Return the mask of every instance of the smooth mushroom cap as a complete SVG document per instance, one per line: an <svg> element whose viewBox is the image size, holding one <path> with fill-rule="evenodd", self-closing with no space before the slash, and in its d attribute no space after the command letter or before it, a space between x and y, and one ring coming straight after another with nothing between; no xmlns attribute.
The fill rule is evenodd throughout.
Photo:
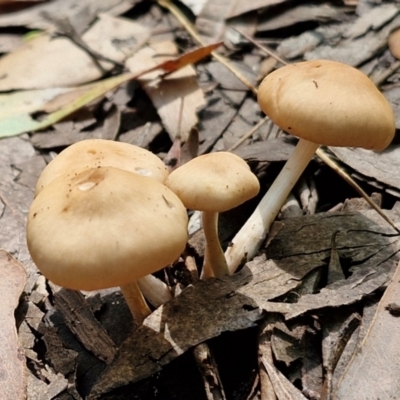
<svg viewBox="0 0 400 400"><path fill-rule="evenodd" d="M99 139L90 139L78 142L68 147L58 154L44 169L37 183L36 187L35 196L48 184L58 177L66 173L73 174L84 169L100 167L110 167L119 168L124 170L153 178L163 183L169 174L168 170L162 161L154 154L147 150L137 146L126 143Z"/></svg>
<svg viewBox="0 0 400 400"><path fill-rule="evenodd" d="M258 194L260 188L258 179L251 171L246 162L240 157L228 152L217 152L198 156L175 170L169 175L165 183L173 192L177 194L187 208L195 210L217 212L221 212L229 210L243 203Z"/></svg>
<svg viewBox="0 0 400 400"><path fill-rule="evenodd" d="M325 60L314 60L287 65L266 76L259 87L258 96L258 101L261 108L272 120L276 124L285 131L301 138L321 145L334 146L359 147L376 150L381 150L388 146L394 137L395 129L395 120L391 106L374 84L364 73L350 66L337 62Z"/></svg>
<svg viewBox="0 0 400 400"><path fill-rule="evenodd" d="M156 271L175 261L183 250L187 241L187 212L179 198L164 185L153 179L114 168L97 168L83 171L76 176L67 178L61 177L46 185L33 202L28 215L27 232L27 242L30 253L37 266L44 275L58 285L77 290L91 290L124 285Z"/></svg>

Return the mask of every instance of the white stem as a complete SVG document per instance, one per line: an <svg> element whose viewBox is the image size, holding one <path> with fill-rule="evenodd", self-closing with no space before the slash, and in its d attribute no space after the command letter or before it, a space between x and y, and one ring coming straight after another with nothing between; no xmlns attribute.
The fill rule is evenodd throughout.
<svg viewBox="0 0 400 400"><path fill-rule="evenodd" d="M137 325L140 326L146 317L152 313L146 302L142 294L136 281L135 281L125 285L120 286L121 291L130 310Z"/></svg>
<svg viewBox="0 0 400 400"><path fill-rule="evenodd" d="M225 257L219 241L218 232L218 212L203 211L202 218L203 228L206 240L206 246L204 258L202 278L207 278L214 275L216 277L222 277L229 274L229 272Z"/></svg>
<svg viewBox="0 0 400 400"><path fill-rule="evenodd" d="M138 282L139 287L143 294L146 299L156 308L167 302L171 300L172 296L169 289L167 285L159 279L154 276L150 274L139 279Z"/></svg>
<svg viewBox="0 0 400 400"><path fill-rule="evenodd" d="M266 236L272 223L276 217L292 189L313 156L319 145L302 139L300 139L292 154L280 173L245 224L235 236L225 253L226 259L230 274L234 273L241 264L251 259L255 256Z"/></svg>

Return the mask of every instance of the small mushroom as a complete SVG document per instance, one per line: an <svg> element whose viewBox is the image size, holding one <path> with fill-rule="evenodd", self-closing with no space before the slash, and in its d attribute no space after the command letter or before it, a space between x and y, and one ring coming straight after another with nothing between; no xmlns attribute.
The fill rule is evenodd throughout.
<svg viewBox="0 0 400 400"><path fill-rule="evenodd" d="M229 210L243 203L259 193L259 184L258 180L244 160L234 154L226 152L217 152L196 157L182 166L171 172L165 183L171 190L177 194L187 208L202 211L203 228L206 239L206 245L203 269L203 278L214 275L220 277L228 274L227 264L218 237L218 213Z"/></svg>
<svg viewBox="0 0 400 400"><path fill-rule="evenodd" d="M67 173L72 174L79 172L85 169L101 167L110 167L119 168L124 170L153 178L163 183L169 174L168 170L160 158L149 151L140 147L131 144L109 140L97 139L90 139L78 142L68 147L58 154L46 167L43 171L36 185L35 196L49 183L58 177Z"/></svg>
<svg viewBox="0 0 400 400"><path fill-rule="evenodd" d="M139 324L148 315L149 310L142 297L136 283L139 278L152 273L175 261L184 249L187 241L187 211L178 197L163 184L153 179L112 167L101 167L94 169L88 169L70 177L62 176L52 181L43 188L33 202L29 212L27 226L27 243L32 258L39 269L48 279L61 286L77 290L95 290L111 287L120 286L135 319Z"/></svg>
<svg viewBox="0 0 400 400"><path fill-rule="evenodd" d="M359 70L338 62L323 60L313 60L285 66L266 76L259 87L258 100L260 107L281 129L300 138L299 142L283 169L246 223L237 234L225 254L232 274L244 259L250 260L255 255L286 198L313 156L319 145L360 147L375 150L382 150L388 146L394 137L395 129L395 119L390 105L371 80Z"/></svg>

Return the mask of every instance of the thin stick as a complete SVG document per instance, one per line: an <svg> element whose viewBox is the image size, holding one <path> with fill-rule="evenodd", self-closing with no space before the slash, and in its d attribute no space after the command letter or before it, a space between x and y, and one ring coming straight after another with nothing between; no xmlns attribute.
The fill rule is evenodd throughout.
<svg viewBox="0 0 400 400"><path fill-rule="evenodd" d="M327 165L331 168L343 179L358 192L377 213L396 230L396 231L400 233L400 229L396 225L382 210L368 195L352 178L331 159L326 153L323 149L319 148L316 152L316 155Z"/></svg>
<svg viewBox="0 0 400 400"><path fill-rule="evenodd" d="M178 7L170 2L170 0L158 0L158 4L163 7L168 9L172 13L191 35L199 44L203 46L206 45L197 32L195 28L186 18L182 13ZM251 83L246 77L234 68L226 58L219 54L214 51L211 54L214 58L222 64L230 71L243 83L251 90L256 94L254 86Z"/></svg>
<svg viewBox="0 0 400 400"><path fill-rule="evenodd" d="M266 116L261 120L247 133L232 146L229 149L225 150L230 152L234 150L240 146L245 140L249 138L263 125L270 119Z"/></svg>
<svg viewBox="0 0 400 400"><path fill-rule="evenodd" d="M237 32L247 40L262 51L263 52L268 55L275 59L284 65L287 65L288 63L271 50L255 41L249 36L246 34L242 32L235 27L231 27L231 29L235 30Z"/></svg>

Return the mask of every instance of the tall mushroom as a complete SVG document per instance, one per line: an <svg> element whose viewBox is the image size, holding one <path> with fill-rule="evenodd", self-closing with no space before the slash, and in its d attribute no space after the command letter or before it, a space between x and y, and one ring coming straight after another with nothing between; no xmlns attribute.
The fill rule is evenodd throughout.
<svg viewBox="0 0 400 400"><path fill-rule="evenodd" d="M375 150L382 150L387 147L393 138L395 131L395 119L390 105L371 80L359 70L341 63L327 60L313 60L285 66L266 76L259 87L258 100L260 107L281 129L300 138L297 146L284 167L249 219L234 238L231 245L225 253L230 272L233 273L242 262L250 259L256 254L280 208L317 149L319 145L359 147Z"/></svg>
<svg viewBox="0 0 400 400"><path fill-rule="evenodd" d="M226 152L218 152L198 156L172 172L168 177L165 183L171 190L177 194L187 208L202 211L203 228L206 239L206 245L203 269L203 278L214 275L218 277L228 274L228 269L218 236L218 218L219 212L227 211L243 203L259 193L259 184L258 180L244 160L234 154Z"/></svg>
<svg viewBox="0 0 400 400"><path fill-rule="evenodd" d="M77 142L71 145L59 153L43 170L38 180L35 191L35 196L37 196L43 188L55 179L63 175L71 176L85 169L103 167L112 167L117 168L158 180L159 182L164 183L169 173L167 168L159 157L147 150L131 144L101 139L89 139ZM157 307L172 298L169 289L163 282L152 275L147 275L137 281L141 290L150 303Z"/></svg>
<svg viewBox="0 0 400 400"><path fill-rule="evenodd" d="M186 208L175 194L161 183L155 180L112 167L107 168L101 167L94 169L88 169L70 177L62 176L52 181L43 188L32 203L28 216L27 229L27 243L32 258L39 269L48 279L61 286L77 290L92 290L120 286L135 319L139 324L148 314L148 309L145 305L136 284L137 279L160 269L176 260L184 249L187 239L187 215Z"/></svg>

